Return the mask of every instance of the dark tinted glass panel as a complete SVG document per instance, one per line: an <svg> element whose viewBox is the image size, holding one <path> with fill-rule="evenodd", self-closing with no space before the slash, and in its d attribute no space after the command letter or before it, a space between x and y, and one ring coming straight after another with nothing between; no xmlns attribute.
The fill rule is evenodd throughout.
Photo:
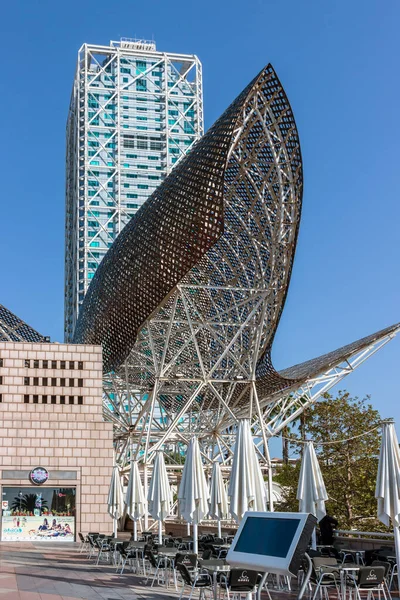
<svg viewBox="0 0 400 600"><path fill-rule="evenodd" d="M263 518L259 517L248 517L238 540L235 546L234 550L238 552L285 558L292 542L300 521L296 519Z"/></svg>

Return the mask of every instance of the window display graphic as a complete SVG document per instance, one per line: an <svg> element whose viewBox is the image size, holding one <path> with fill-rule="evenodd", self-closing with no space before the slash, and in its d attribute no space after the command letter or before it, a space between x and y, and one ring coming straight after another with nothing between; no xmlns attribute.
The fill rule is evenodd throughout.
<svg viewBox="0 0 400 600"><path fill-rule="evenodd" d="M45 517L41 516L2 516L2 541L66 541L73 542L75 534L75 518L66 516L60 517L54 517L50 515Z"/></svg>
<svg viewBox="0 0 400 600"><path fill-rule="evenodd" d="M67 541L72 542L75 538L75 498L76 492L75 488L53 488L43 487L37 492L33 486L29 488L19 488L3 487L1 530L1 541Z"/></svg>

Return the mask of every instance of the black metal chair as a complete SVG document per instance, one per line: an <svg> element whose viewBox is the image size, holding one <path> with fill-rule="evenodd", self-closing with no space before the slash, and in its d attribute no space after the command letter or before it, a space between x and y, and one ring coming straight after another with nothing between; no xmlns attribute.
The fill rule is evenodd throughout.
<svg viewBox="0 0 400 600"><path fill-rule="evenodd" d="M374 560L371 564L372 567L380 566L384 567L385 571L384 576L384 584L389 597L390 598L391 598L390 587L390 575L392 567L392 565L389 561L379 560Z"/></svg>
<svg viewBox="0 0 400 600"><path fill-rule="evenodd" d="M194 553L177 553L175 559L175 567L179 564L181 564L185 565L188 570L194 570L197 566L198 559L198 555Z"/></svg>
<svg viewBox="0 0 400 600"><path fill-rule="evenodd" d="M202 555L202 559L205 560L209 560L212 558L213 554L212 548L208 547L207 547L203 550Z"/></svg>
<svg viewBox="0 0 400 600"><path fill-rule="evenodd" d="M102 538L106 536L101 534L95 533L89 533L87 537L88 539L88 553L87 558L89 559L94 555L95 555L99 548L97 541L100 538Z"/></svg>
<svg viewBox="0 0 400 600"><path fill-rule="evenodd" d="M312 557L312 570L310 579L310 583L314 584L315 588L313 596L313 600L315 600L318 594L324 593L326 600L329 600L329 591L335 588L338 600L341 598L340 589L340 573L339 568L340 566L335 558L331 557L320 557Z"/></svg>
<svg viewBox="0 0 400 600"><path fill-rule="evenodd" d="M115 555L117 555L118 555L118 560L116 556L115 562L116 568L116 573L120 567L120 566L123 561L123 553L128 547L130 543L130 541L123 540L122 543L115 545Z"/></svg>
<svg viewBox="0 0 400 600"><path fill-rule="evenodd" d="M191 589L189 596L189 600L191 600L193 593L196 589L199 589L199 600L205 600L205 592L207 588L210 593L210 598L212 598L213 590L213 585L212 580L210 575L206 573L198 572L194 577L183 563L176 564L176 569L180 575L183 583L181 593L178 600L181 600L186 586L189 586Z"/></svg>
<svg viewBox="0 0 400 600"><path fill-rule="evenodd" d="M173 562L170 558L155 555L151 549L147 550L146 551L145 555L154 571L151 587L153 587L156 580L159 585L161 579L165 584L167 581L167 570L171 571L175 582L175 579L173 569ZM149 573L148 577L146 578L145 585L146 585L152 574L153 573Z"/></svg>
<svg viewBox="0 0 400 600"><path fill-rule="evenodd" d="M79 552L81 553L89 547L89 542L87 536L82 536L84 535L80 532L78 532L78 536L80 540L81 544L80 542Z"/></svg>
<svg viewBox="0 0 400 600"><path fill-rule="evenodd" d="M367 567L360 567L357 577L350 574L346 574L346 586L349 590L350 594L350 600L352 596L352 591L354 591L357 600L362 600L361 593L366 591L368 600L370 598L373 591L377 591L380 597L381 592L385 600L389 599L384 586L385 566L377 566L373 567L372 565Z"/></svg>
<svg viewBox="0 0 400 600"><path fill-rule="evenodd" d="M227 578L221 577L220 586L222 591L226 592L227 600L234 599L240 600L241 597L254 592L257 584L258 576L258 572L256 571L241 569L231 569Z"/></svg>
<svg viewBox="0 0 400 600"><path fill-rule="evenodd" d="M96 538L96 544L98 548L98 553L96 565L99 565L100 559L105 555L108 563L110 560L111 556L114 551L114 547L112 543L115 539L111 536L101 538L101 537Z"/></svg>
<svg viewBox="0 0 400 600"><path fill-rule="evenodd" d="M126 546L124 543L120 548L119 551L120 555L120 559L122 563L121 566L120 575L122 575L124 571L127 562L129 561L130 565L133 559L136 559L136 549L134 548L130 548L129 545L129 541Z"/></svg>

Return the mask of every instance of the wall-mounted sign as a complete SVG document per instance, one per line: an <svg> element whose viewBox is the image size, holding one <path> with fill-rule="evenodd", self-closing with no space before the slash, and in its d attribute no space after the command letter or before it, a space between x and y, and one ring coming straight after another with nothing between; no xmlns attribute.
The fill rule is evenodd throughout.
<svg viewBox="0 0 400 600"><path fill-rule="evenodd" d="M36 467L30 472L29 477L30 481L36 485L41 485L47 482L49 475L48 471L44 468L40 467Z"/></svg>

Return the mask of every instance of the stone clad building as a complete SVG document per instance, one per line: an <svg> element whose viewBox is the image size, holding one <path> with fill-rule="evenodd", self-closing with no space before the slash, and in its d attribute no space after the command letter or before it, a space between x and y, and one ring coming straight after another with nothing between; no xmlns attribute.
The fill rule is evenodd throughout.
<svg viewBox="0 0 400 600"><path fill-rule="evenodd" d="M113 461L112 424L105 422L102 415L102 353L101 346L18 342L0 342L0 476L2 499L2 540L27 539L27 532L36 539L71 539L71 533L94 531L112 533L112 521L107 512L107 499ZM48 474L48 479L39 486L30 481L30 471L39 466Z"/></svg>

